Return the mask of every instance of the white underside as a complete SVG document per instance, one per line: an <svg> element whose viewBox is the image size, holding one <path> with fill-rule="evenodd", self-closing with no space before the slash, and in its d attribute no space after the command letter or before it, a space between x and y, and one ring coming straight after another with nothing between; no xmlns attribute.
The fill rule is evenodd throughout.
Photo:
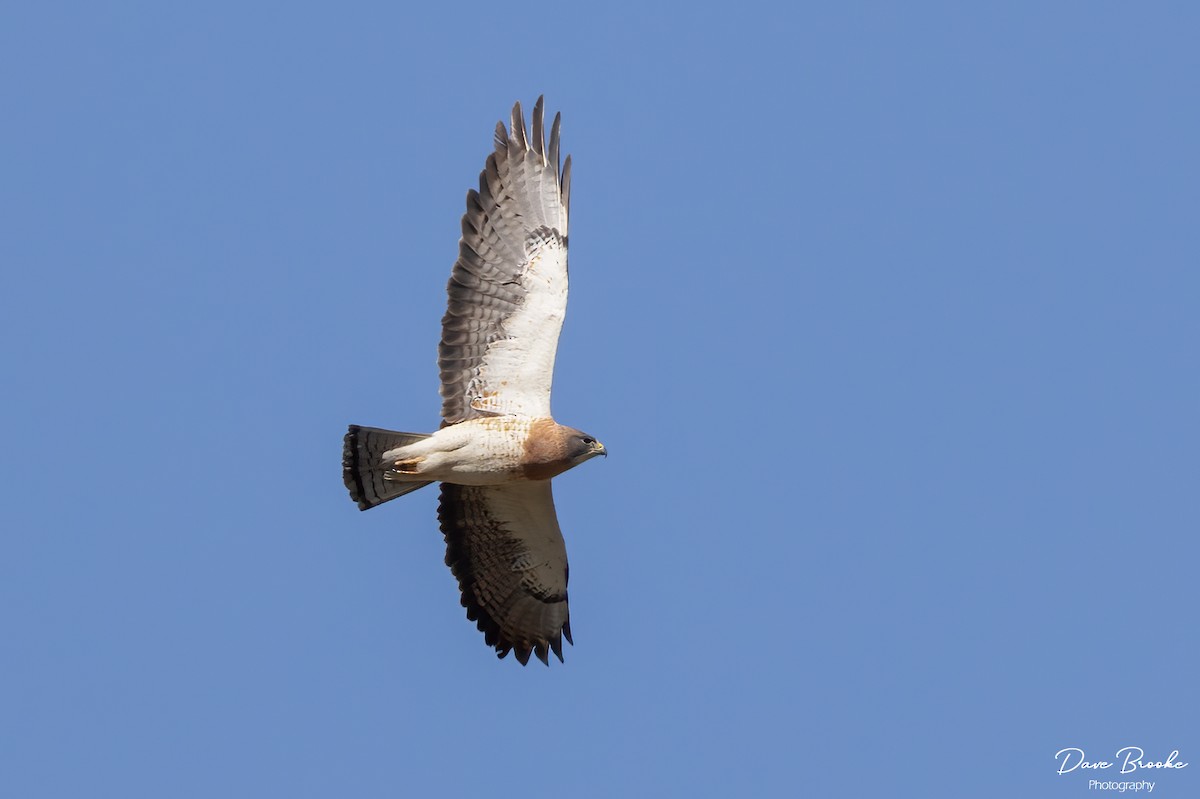
<svg viewBox="0 0 1200 799"><path fill-rule="evenodd" d="M521 479L520 469L524 442L534 419L522 416L475 418L441 429L428 438L384 453L382 461L389 464L399 461L415 461L416 473L390 472L387 479L407 482L432 480L467 485L497 485Z"/></svg>

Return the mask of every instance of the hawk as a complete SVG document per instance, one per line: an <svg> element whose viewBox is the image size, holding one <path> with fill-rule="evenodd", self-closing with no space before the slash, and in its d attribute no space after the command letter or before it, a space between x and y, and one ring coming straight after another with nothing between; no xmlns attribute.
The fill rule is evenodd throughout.
<svg viewBox="0 0 1200 799"><path fill-rule="evenodd" d="M562 662L562 638L572 643L567 596L568 562L551 492L551 478L607 451L594 437L553 420L550 405L553 368L568 295L567 253L571 158L560 166L560 117L556 114L546 142L542 97L533 108L531 135L527 133L520 102L513 107L510 130L500 121L477 190L468 191L458 256L447 287L448 307L443 319L439 356L443 422L433 434L406 433L352 425L344 438L343 475L352 500L364 511L438 481L442 484L438 516L447 547L445 561L458 581L463 607L501 659L512 650L523 666L533 653L547 666L550 651Z"/></svg>

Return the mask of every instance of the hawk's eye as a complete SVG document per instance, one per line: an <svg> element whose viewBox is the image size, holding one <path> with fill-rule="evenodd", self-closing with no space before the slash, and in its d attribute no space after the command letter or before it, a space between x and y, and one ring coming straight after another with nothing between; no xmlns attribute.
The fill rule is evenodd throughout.
<svg viewBox="0 0 1200 799"><path fill-rule="evenodd" d="M592 445L595 443L595 439L586 436L582 438L582 442L587 445Z"/></svg>

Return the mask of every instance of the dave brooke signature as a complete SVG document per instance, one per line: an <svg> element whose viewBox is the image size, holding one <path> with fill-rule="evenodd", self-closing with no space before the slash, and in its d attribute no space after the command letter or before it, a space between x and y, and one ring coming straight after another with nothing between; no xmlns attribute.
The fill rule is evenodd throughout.
<svg viewBox="0 0 1200 799"><path fill-rule="evenodd" d="M1189 763L1178 761L1179 754L1177 750L1172 751L1166 759L1158 761L1146 760L1143 749L1134 745L1117 750L1114 763L1105 760L1087 761L1084 750L1077 748L1065 748L1056 753L1055 759L1061 761L1058 770L1059 775L1079 769L1109 769L1117 763L1121 766L1119 774L1126 774L1142 769L1181 769L1187 767Z"/></svg>

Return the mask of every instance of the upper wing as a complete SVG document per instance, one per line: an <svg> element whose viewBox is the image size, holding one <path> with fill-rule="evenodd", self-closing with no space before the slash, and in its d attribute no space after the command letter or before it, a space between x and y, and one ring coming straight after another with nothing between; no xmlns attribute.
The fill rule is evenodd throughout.
<svg viewBox="0 0 1200 799"><path fill-rule="evenodd" d="M570 175L570 156L559 173L560 114L555 116L547 148L544 134L543 99L539 98L533 110L532 140L528 139L519 102L513 108L511 136L499 122L495 134L495 152L489 155L477 191L469 190L458 256L448 286L449 300L439 350L443 423L450 424L490 413L550 416L550 396L554 361L567 300L567 242Z"/></svg>
<svg viewBox="0 0 1200 799"><path fill-rule="evenodd" d="M528 662L531 651L548 664L548 647L562 661L562 636L571 642L567 596L568 568L564 541L555 515L550 480L517 482L491 486L466 486L442 483L439 519L447 545L446 561L459 582L463 606L501 658L513 649L522 665Z"/></svg>

